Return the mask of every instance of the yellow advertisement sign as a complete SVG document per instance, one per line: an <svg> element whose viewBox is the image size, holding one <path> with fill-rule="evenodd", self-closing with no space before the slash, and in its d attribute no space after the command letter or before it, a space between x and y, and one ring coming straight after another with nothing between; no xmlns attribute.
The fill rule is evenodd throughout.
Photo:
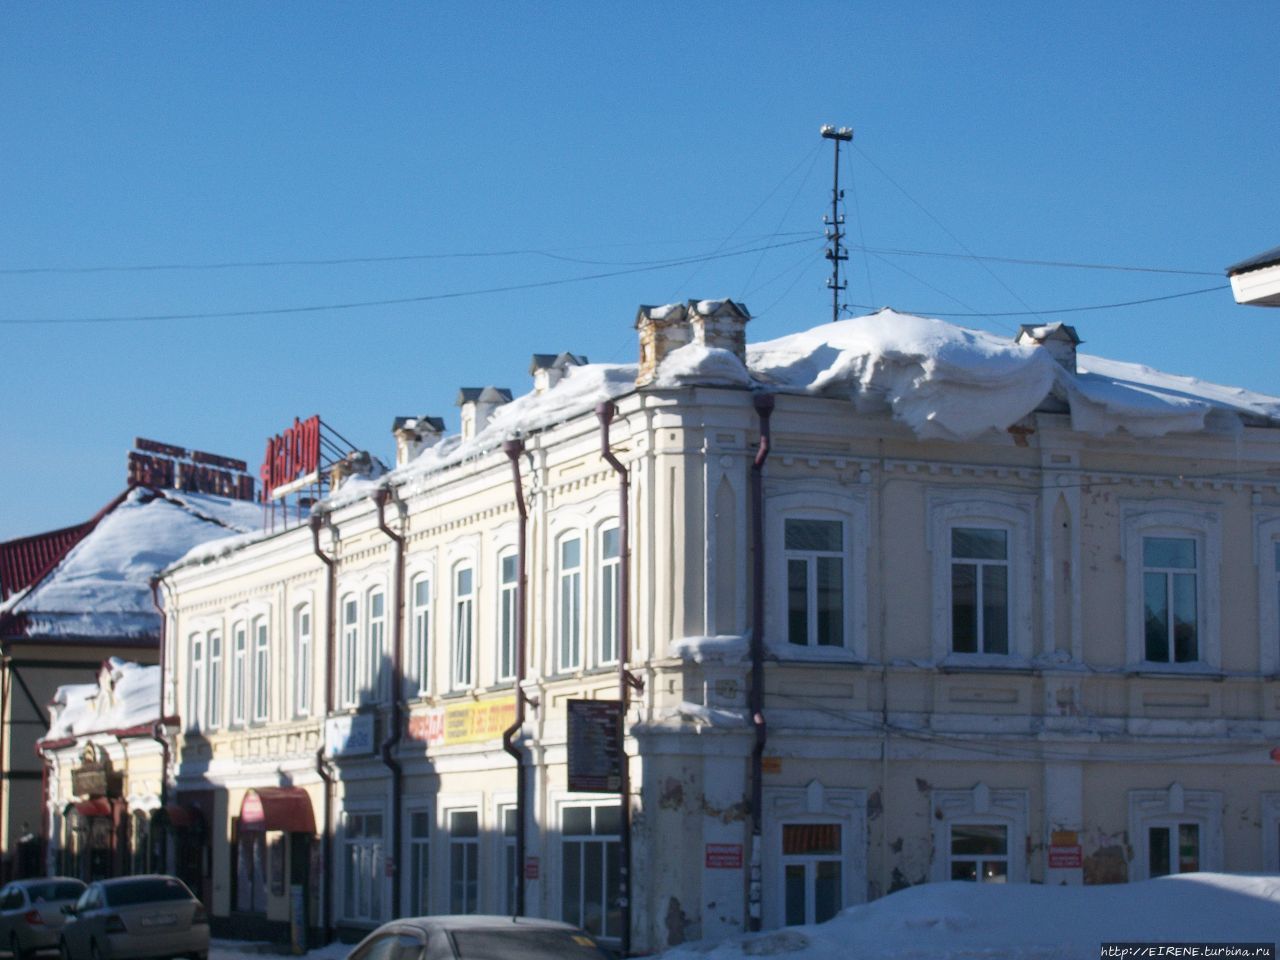
<svg viewBox="0 0 1280 960"><path fill-rule="evenodd" d="M492 700L458 703L436 708L411 716L408 723L408 736L413 739L426 742L428 746L448 746L500 739L504 731L514 723L516 702L514 696Z"/></svg>

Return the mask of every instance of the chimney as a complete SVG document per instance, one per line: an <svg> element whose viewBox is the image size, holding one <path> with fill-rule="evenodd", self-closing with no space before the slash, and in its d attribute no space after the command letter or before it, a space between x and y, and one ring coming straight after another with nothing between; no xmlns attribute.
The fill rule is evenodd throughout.
<svg viewBox="0 0 1280 960"><path fill-rule="evenodd" d="M639 332L640 352L639 370L636 385L643 386L652 382L661 363L669 353L688 344L693 336L687 321L687 307L683 304L671 304L662 306L640 306L634 325Z"/></svg>
<svg viewBox="0 0 1280 960"><path fill-rule="evenodd" d="M396 453L395 463L398 468L413 460L424 450L436 444L442 438L444 430L443 418L426 416L418 417L396 417L393 422L392 432L396 442Z"/></svg>
<svg viewBox="0 0 1280 960"><path fill-rule="evenodd" d="M745 363L745 324L751 319L746 305L727 299L719 300L689 301L689 320L693 333L693 342L708 348L718 348L728 350Z"/></svg>
<svg viewBox="0 0 1280 960"><path fill-rule="evenodd" d="M488 423L494 411L500 406L511 401L512 395L508 389L488 386L483 388L465 387L460 389L456 402L461 409L461 436L464 441L472 439L482 431Z"/></svg>
<svg viewBox="0 0 1280 960"><path fill-rule="evenodd" d="M1058 363L1073 374L1077 372L1076 360L1077 346L1082 342L1073 326L1057 322L1045 325L1021 325L1015 342L1020 345L1034 345L1045 348Z"/></svg>
<svg viewBox="0 0 1280 960"><path fill-rule="evenodd" d="M534 394L542 394L556 385L571 366L581 366L588 363L588 358L584 355L577 355L567 352L559 354L533 354L529 371L534 381Z"/></svg>
<svg viewBox="0 0 1280 960"><path fill-rule="evenodd" d="M352 451L341 459L334 462L330 468L330 489L336 492L347 479L358 476L369 476L373 474L374 462L370 454L366 451Z"/></svg>

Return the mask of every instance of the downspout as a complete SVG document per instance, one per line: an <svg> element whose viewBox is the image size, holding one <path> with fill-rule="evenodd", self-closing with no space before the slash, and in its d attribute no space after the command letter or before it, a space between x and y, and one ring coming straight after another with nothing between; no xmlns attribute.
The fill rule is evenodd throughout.
<svg viewBox="0 0 1280 960"><path fill-rule="evenodd" d="M750 486L752 542L752 630L750 646L751 674L749 705L755 735L751 758L751 827L752 835L748 906L748 929L754 933L762 928L762 885L763 757L768 735L764 713L764 578L763 468L770 451L771 438L770 419L776 402L773 394L759 393L753 396L753 404L759 420L759 445L752 465Z"/></svg>
<svg viewBox="0 0 1280 960"><path fill-rule="evenodd" d="M166 809L169 803L168 778L170 763L170 749L168 740L163 734L165 711L166 671L167 663L167 615L159 597L160 577L154 577L149 580L153 605L160 618L159 647L160 687L159 716L152 725L151 738L160 745L162 753L162 773L160 787L160 801L161 809ZM180 712L176 703L173 716L181 730ZM166 862L168 842L166 835Z"/></svg>
<svg viewBox="0 0 1280 960"><path fill-rule="evenodd" d="M324 784L324 824L322 840L323 872L322 909L324 937L327 943L331 938L332 920L332 877L334 870L332 855L332 804L333 781L327 767L326 746L322 735L315 757L316 770ZM325 629L326 645L324 699L326 719L333 709L333 674L336 591L336 560L323 552L319 540L323 517L317 513L310 517L314 553L327 568Z"/></svg>
<svg viewBox="0 0 1280 960"><path fill-rule="evenodd" d="M400 743L402 722L401 699L403 692L403 660L402 655L405 600L405 540L403 535L395 533L385 522L385 507L390 495L389 488L383 487L378 490L375 499L378 511L378 528L395 543L394 572L397 602L392 637L391 704L387 735L381 746L382 761L391 773L392 878L392 893L393 915L398 915L401 907L401 870L397 859L400 855L402 839L401 797L402 789L402 767L393 754Z"/></svg>
<svg viewBox="0 0 1280 960"><path fill-rule="evenodd" d="M522 439L504 441L503 450L511 462L515 504L519 517L516 560L517 566L515 627L516 677L516 701L514 722L502 733L503 750L513 757L516 763L516 831L515 844L516 878L514 916L525 915L526 810L527 804L526 776L524 766L524 751L513 742L524 726L526 701L523 685L526 675L526 579L527 511L523 493L519 461L525 449Z"/></svg>
<svg viewBox="0 0 1280 960"><path fill-rule="evenodd" d="M625 749L626 718L628 712L631 686L641 683L627 671L629 648L629 589L630 567L629 534L629 472L610 449L609 429L618 409L613 403L607 401L597 406L596 412L601 428L601 456L619 476L619 578L617 611L618 681L620 707L619 752L620 758L621 834L622 854L620 872L621 942L620 951L622 957L630 955L631 937L632 840L631 831L631 793L628 756Z"/></svg>

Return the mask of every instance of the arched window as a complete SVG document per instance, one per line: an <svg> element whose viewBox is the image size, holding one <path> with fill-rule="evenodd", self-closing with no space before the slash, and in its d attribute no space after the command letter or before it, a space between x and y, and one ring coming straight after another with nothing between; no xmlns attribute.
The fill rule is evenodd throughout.
<svg viewBox="0 0 1280 960"><path fill-rule="evenodd" d="M354 595L346 595L341 602L342 639L340 668L341 686L340 706L354 706L357 700L358 677L359 618L358 601Z"/></svg>
<svg viewBox="0 0 1280 960"><path fill-rule="evenodd" d="M454 602L451 685L455 689L464 689L472 684L474 609L474 570L468 565L460 565L454 569Z"/></svg>
<svg viewBox="0 0 1280 960"><path fill-rule="evenodd" d="M305 604L295 607L293 617L294 647L294 713L299 716L308 716L311 711L312 681L312 662L313 658L312 639L311 612L310 606Z"/></svg>
<svg viewBox="0 0 1280 960"><path fill-rule="evenodd" d="M376 587L368 591L366 600L367 620L366 626L367 640L365 647L367 659L365 667L362 700L382 702L388 699L390 670L386 640L387 626L385 593L381 587Z"/></svg>
<svg viewBox="0 0 1280 960"><path fill-rule="evenodd" d="M424 575L416 578L413 582L411 593L412 599L412 650L409 668L410 691L419 696L426 696L429 692L431 644L431 579Z"/></svg>
<svg viewBox="0 0 1280 960"><path fill-rule="evenodd" d="M266 616L260 616L253 621L253 721L262 723L268 719L270 703L270 660L268 620Z"/></svg>

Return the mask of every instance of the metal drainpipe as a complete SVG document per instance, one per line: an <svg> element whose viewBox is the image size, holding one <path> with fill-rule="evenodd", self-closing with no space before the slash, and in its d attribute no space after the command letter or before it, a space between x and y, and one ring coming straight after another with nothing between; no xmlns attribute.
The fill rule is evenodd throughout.
<svg viewBox="0 0 1280 960"><path fill-rule="evenodd" d="M325 718L333 711L333 672L332 667L335 651L336 564L336 560L324 553L320 546L319 536L324 517L313 513L310 519L314 552L327 568L325 632L326 640L325 679ZM324 783L323 881L322 904L324 939L329 943L332 938L332 877L334 870L332 855L332 800L333 780L327 769L323 733L320 745L316 752L316 771Z"/></svg>
<svg viewBox="0 0 1280 960"><path fill-rule="evenodd" d="M516 882L514 916L525 915L525 885L524 868L526 857L526 838L525 815L527 803L526 776L524 766L524 751L513 742L524 725L526 700L523 685L526 674L526 580L527 508L524 500L519 461L525 450L523 440L515 439L504 442L503 450L511 462L515 504L519 517L516 560L517 564L515 630L516 665L516 711L513 724L502 733L503 749L516 761Z"/></svg>
<svg viewBox="0 0 1280 960"><path fill-rule="evenodd" d="M391 810L393 863L392 878L392 892L393 914L399 915L401 901L401 872L398 860L401 850L402 837L401 804L402 782L402 765L394 758L394 750L400 744L402 723L401 698L403 691L403 647L405 543L403 535L393 532L385 521L385 506L391 492L385 487L378 490L375 500L378 511L378 528L395 543L395 561L394 570L397 604L392 637L391 708L387 736L381 746L382 761L391 773L392 787L392 805Z"/></svg>
<svg viewBox="0 0 1280 960"><path fill-rule="evenodd" d="M159 647L159 665L160 683L159 716L152 726L151 738L160 745L162 754L162 765L160 787L160 806L167 816L167 809L169 801L168 780L170 761L170 749L169 744L163 733L165 714L165 704L167 653L167 614L160 600L160 577L153 577L149 581L153 606L160 618ZM163 844L165 870L168 870L170 833L165 830ZM180 713L175 702L174 718L178 721L178 728L181 729Z"/></svg>
<svg viewBox="0 0 1280 960"><path fill-rule="evenodd" d="M629 577L630 573L629 528L629 472L610 449L609 429L617 411L613 402L603 402L595 410L601 426L601 456L619 475L619 577L617 618L618 666L618 681L621 716L619 733L620 773L622 863L620 868L621 956L630 955L631 939L632 844L631 827L631 794L628 756L625 749L626 718L628 711L631 685L636 682L627 669L629 650Z"/></svg>
<svg viewBox="0 0 1280 960"><path fill-rule="evenodd" d="M762 812L763 756L767 738L767 728L764 713L764 605L763 468L770 451L771 438L770 419L776 402L773 394L755 394L753 404L759 419L759 446L751 468L752 593L751 679L749 705L755 736L751 759L751 821L752 839L748 905L748 929L753 932L762 929Z"/></svg>

